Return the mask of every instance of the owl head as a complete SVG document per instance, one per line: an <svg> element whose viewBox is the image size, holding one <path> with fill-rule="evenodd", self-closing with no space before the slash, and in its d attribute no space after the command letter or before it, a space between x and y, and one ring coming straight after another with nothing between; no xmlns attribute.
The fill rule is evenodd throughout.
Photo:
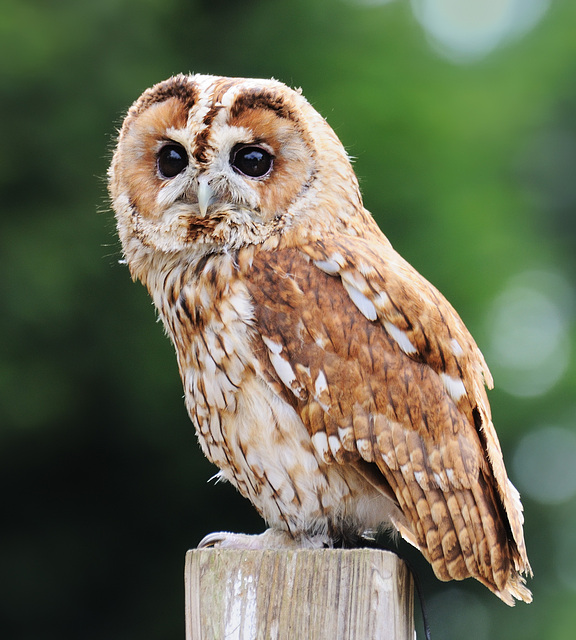
<svg viewBox="0 0 576 640"><path fill-rule="evenodd" d="M291 232L301 234L306 230L319 236L334 225L346 227L362 207L357 182L344 148L330 127L300 93L277 81L219 77L203 75L178 75L151 87L132 105L122 126L109 175L109 186L121 239L130 264L136 264L134 253L226 251L250 243L262 243L272 236L280 234L287 242Z"/></svg>

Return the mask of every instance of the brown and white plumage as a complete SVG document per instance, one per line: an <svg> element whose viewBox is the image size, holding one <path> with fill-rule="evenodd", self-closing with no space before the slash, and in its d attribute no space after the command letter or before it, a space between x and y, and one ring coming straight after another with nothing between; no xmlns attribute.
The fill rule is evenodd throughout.
<svg viewBox="0 0 576 640"><path fill-rule="evenodd" d="M258 510L277 534L271 545L283 537L297 541L358 536L381 525L392 525L425 555L441 580L475 577L508 603L532 600L521 573L531 573L524 545L520 497L508 479L485 391L492 382L486 363L470 334L446 299L395 252L362 204L357 181L343 147L329 126L299 93L276 81L178 75L147 90L128 111L110 170L110 191L125 255L132 274L146 285L175 346L188 409L204 453Z"/></svg>

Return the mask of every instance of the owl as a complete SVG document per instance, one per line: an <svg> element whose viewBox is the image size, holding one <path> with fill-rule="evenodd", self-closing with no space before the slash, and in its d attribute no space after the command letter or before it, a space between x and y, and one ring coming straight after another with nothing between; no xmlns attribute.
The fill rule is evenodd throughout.
<svg viewBox="0 0 576 640"><path fill-rule="evenodd" d="M448 301L396 252L363 205L357 181L346 152L332 129L300 93L277 81L180 74L150 88L131 106L121 129L109 173L109 189L126 262L133 278L146 285L176 351L188 411L205 456L220 468L219 477L232 483L255 507L271 528L260 536L213 534L206 543L250 548L352 546L368 532L387 526L421 551L440 580L476 578L508 604L532 600L523 575L532 575L523 539L523 516L519 494L508 479L486 394L492 380L484 358L463 323Z"/></svg>

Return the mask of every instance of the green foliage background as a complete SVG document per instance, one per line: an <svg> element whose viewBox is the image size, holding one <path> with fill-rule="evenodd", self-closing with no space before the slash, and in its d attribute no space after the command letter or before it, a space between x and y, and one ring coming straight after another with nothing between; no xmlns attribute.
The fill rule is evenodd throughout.
<svg viewBox="0 0 576 640"><path fill-rule="evenodd" d="M0 635L23 640L183 638L183 553L212 530L259 531L263 527L250 505L225 485L205 484L216 470L202 457L185 412L175 358L143 288L131 282L121 256L106 195L105 177L116 130L128 105L148 86L179 71L276 78L303 89L305 95L330 122L353 157L367 205L397 249L452 300L483 349L490 341L486 311L514 274L543 266L561 272L572 290L575 273L576 135L576 3L557 0L533 31L474 64L453 63L434 52L405 0L373 7L339 0L101 0L3 0L0 10L1 198L0 225L0 414ZM436 638L569 639L576 628L576 586L559 577L558 565L576 566L575 501L573 496L557 505L525 497L527 542L534 571L534 604L509 609L476 583L440 584L415 554L411 556L422 576ZM562 377L544 394L519 398L497 388L489 397L508 462L523 434L536 426L561 421L573 432L575 367L572 359Z"/></svg>

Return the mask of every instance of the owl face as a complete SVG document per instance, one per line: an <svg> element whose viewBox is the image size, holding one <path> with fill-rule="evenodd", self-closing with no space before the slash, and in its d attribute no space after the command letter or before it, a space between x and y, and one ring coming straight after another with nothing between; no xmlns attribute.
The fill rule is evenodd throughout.
<svg viewBox="0 0 576 640"><path fill-rule="evenodd" d="M327 124L299 93L276 81L235 79L196 75L174 77L149 89L133 105L121 131L118 147L110 171L110 186L122 239L125 245L137 239L144 248L169 252L201 247L211 250L236 248L247 243L261 243L280 229L304 221L311 203L317 211L324 189L322 183L331 175L351 192L358 203L357 184L342 145Z"/></svg>

